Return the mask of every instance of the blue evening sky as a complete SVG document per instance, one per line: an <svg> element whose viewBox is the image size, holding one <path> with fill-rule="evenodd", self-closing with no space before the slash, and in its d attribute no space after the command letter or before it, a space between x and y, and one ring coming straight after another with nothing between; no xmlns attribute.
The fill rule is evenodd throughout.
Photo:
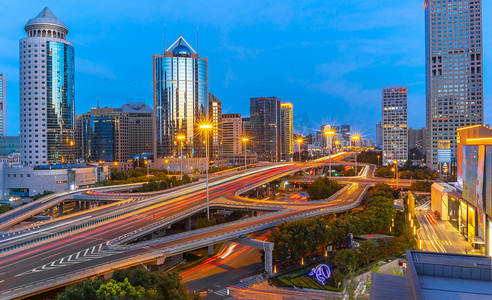
<svg viewBox="0 0 492 300"><path fill-rule="evenodd" d="M352 124L357 131L370 137L375 137L375 124L381 119L381 87L400 83L408 86L409 126L416 128L425 127L424 20L424 1L409 0L293 1L238 0L230 1L54 1L18 1L2 1L0 13L0 72L8 75L8 130L10 135L16 135L19 129L19 108L18 41L26 35L23 28L28 19L33 18L47 5L69 28L68 38L75 46L75 72L76 114L82 114L94 107L98 97L101 106L120 106L130 100L141 100L152 106L152 55L162 53L164 49L164 24L167 24L167 45L171 45L181 34L194 48L196 45L196 28L199 27L199 54L209 59L209 90L223 101L223 112L249 114L249 97L278 96L284 101L293 103L297 131L303 134L324 124ZM483 1L483 13L485 122L490 123L492 113L489 108L492 98L488 84L491 78L492 34L491 1Z"/></svg>

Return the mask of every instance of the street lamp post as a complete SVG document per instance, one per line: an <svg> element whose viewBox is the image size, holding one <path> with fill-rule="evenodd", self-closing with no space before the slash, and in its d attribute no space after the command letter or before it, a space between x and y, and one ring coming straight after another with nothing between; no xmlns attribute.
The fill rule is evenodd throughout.
<svg viewBox="0 0 492 300"><path fill-rule="evenodd" d="M359 175L358 174L357 167L357 150L356 146L357 142L360 138L361 137L357 135L353 135L352 138L354 141L355 160L355 176Z"/></svg>
<svg viewBox="0 0 492 300"><path fill-rule="evenodd" d="M207 219L210 220L209 203L209 178L208 176L209 162L208 144L209 144L208 138L208 134L209 130L213 127L211 124L207 123L202 123L204 124L199 125L199 127L205 135L206 155L206 198L207 202L206 205L207 215Z"/></svg>
<svg viewBox="0 0 492 300"><path fill-rule="evenodd" d="M247 152L246 154L247 148L247 143L249 140L249 138L245 137L243 137L242 140L244 144L244 166L246 171L247 167Z"/></svg>
<svg viewBox="0 0 492 300"><path fill-rule="evenodd" d="M397 191L398 189L398 163L395 159L393 162L395 165L395 172L396 186Z"/></svg>
<svg viewBox="0 0 492 300"><path fill-rule="evenodd" d="M303 142L303 140L301 139L297 139L296 142L298 143L299 149L299 162L302 163L301 147L301 146Z"/></svg>
<svg viewBox="0 0 492 300"><path fill-rule="evenodd" d="M327 135L328 139L328 148L329 160L329 177L331 180L332 172L332 157L331 159L332 153L332 138L335 134L335 131L333 130L328 130L324 132Z"/></svg>
<svg viewBox="0 0 492 300"><path fill-rule="evenodd" d="M147 177L149 177L149 163L147 159L144 161L144 163L147 167Z"/></svg>
<svg viewBox="0 0 492 300"><path fill-rule="evenodd" d="M183 155L182 150L183 147L182 142L186 137L185 135L181 134L180 133L177 137L179 143L180 151L180 172L181 176L180 177L182 181L183 175L183 167L182 163Z"/></svg>

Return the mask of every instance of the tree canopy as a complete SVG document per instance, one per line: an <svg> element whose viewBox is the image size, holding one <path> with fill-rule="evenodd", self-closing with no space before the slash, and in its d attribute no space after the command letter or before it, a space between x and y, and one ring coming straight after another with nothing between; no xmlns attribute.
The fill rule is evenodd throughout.
<svg viewBox="0 0 492 300"><path fill-rule="evenodd" d="M307 191L310 199L315 200L327 199L342 188L338 182L325 177L319 177L310 185L308 187Z"/></svg>

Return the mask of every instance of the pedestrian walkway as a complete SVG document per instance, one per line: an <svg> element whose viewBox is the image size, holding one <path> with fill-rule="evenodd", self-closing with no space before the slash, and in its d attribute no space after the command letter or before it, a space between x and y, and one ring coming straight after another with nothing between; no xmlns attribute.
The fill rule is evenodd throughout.
<svg viewBox="0 0 492 300"><path fill-rule="evenodd" d="M215 292L214 293L220 296L225 297L227 294L227 289L231 289L233 288L240 289L247 288L258 283L258 278L251 278L251 279L238 283L226 288L224 288Z"/></svg>
<svg viewBox="0 0 492 300"><path fill-rule="evenodd" d="M335 293L324 291L320 291L305 289L301 290L288 288L283 288L271 286L264 282L244 289L236 288L231 288L231 296L235 299L264 300L303 300L307 299L314 300L322 300L334 298L340 298L343 296L339 293Z"/></svg>

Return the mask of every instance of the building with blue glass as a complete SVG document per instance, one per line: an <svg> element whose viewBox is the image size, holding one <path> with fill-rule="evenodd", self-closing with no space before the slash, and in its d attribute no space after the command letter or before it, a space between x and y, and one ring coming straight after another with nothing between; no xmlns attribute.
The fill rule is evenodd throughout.
<svg viewBox="0 0 492 300"><path fill-rule="evenodd" d="M78 146L76 154L78 160L89 162L96 162L100 161L109 162L124 162L132 159L136 155L140 155L144 153L149 153L152 151L153 131L153 112L151 108L143 103L139 102L131 102L124 105L120 108L107 107L101 108L92 108L90 112L78 116L76 120L75 141Z"/></svg>
<svg viewBox="0 0 492 300"><path fill-rule="evenodd" d="M260 161L281 161L281 155L282 145L281 136L281 99L277 97L259 97L257 98L250 98L251 137L252 139L251 143L253 151L257 153L258 159Z"/></svg>
<svg viewBox="0 0 492 300"><path fill-rule="evenodd" d="M25 26L27 37L20 40L20 134L21 160L24 165L36 165L66 163L74 161L74 150L76 146L74 140L74 49L72 43L65 39L68 31L65 24L56 18L52 12L46 7L34 18L29 20Z"/></svg>
<svg viewBox="0 0 492 300"><path fill-rule="evenodd" d="M200 58L198 53L188 44L184 38L181 37L176 41L161 55L153 55L154 109L154 151L156 159L166 157L179 157L178 150L177 135L182 133L186 138L183 143L183 156L190 157L205 157L203 138L197 131L197 123L202 118L206 118L208 102L208 59Z"/></svg>

